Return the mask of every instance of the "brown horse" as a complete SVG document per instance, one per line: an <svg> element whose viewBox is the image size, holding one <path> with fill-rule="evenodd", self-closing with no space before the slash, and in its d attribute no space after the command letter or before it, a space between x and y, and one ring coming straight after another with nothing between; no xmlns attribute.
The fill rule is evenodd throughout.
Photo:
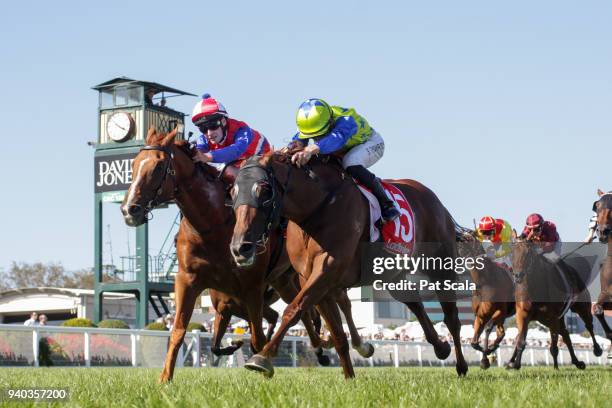
<svg viewBox="0 0 612 408"><path fill-rule="evenodd" d="M183 342L187 325L191 317L196 299L204 289L211 288L239 300L239 305L246 313L250 325L252 349L261 351L266 341L261 324L265 291L270 284L285 301L291 301L298 292L297 279L290 266L278 228L271 232L266 248L272 248L249 267L239 269L232 261L229 246L233 229L234 217L232 209L225 205L227 184L219 178L219 172L211 166L195 164L192 159L192 151L186 141L175 142L176 129L168 134L158 134L150 128L146 140L146 145L135 158L133 164L133 180L121 206L125 221L130 227L146 223L148 213L157 205L174 200L183 214L176 242L176 248L179 270L175 280L176 315L165 363L160 381L165 382L172 379L178 351ZM320 340L314 329L309 310L302 320L314 345L318 347Z"/></svg>
<svg viewBox="0 0 612 408"><path fill-rule="evenodd" d="M612 240L610 236L612 232L612 192L604 193L598 189L599 200L594 205L594 209L597 213L598 236L601 242L607 243L607 255L605 260L601 267L600 274L600 283L601 291L593 308L594 313L604 329L607 338L612 341L612 331L606 321L604 310L612 310ZM607 355L610 359L611 354Z"/></svg>
<svg viewBox="0 0 612 408"><path fill-rule="evenodd" d="M518 333L515 343L515 349L507 367L520 370L521 364L521 357L526 345L526 338L529 321L537 320L549 328L551 335L550 353L553 357L554 367L557 370L558 338L560 333L570 353L572 363L579 369L585 369L585 364L576 357L570 337L564 321L564 314L567 309L567 305L563 299L568 297L567 289L560 283L562 279L559 274L558 268L535 251L537 245L514 236L517 241L513 244L512 261L515 286L516 318ZM592 316L590 310L590 296L587 289L583 287L575 290L580 293L579 297L571 303L571 310L578 314L584 322L587 329L592 337L595 355L600 356L602 351L594 336Z"/></svg>
<svg viewBox="0 0 612 408"><path fill-rule="evenodd" d="M476 289L472 295L472 309L475 315L474 326L474 335L471 341L471 346L476 350L482 352L482 358L480 364L481 369L488 369L490 365L488 355L494 352L500 345L505 335L504 323L506 318L515 314L514 293L514 287L511 271L499 265L486 256L483 246L472 231L460 245L460 255L474 259L479 258L483 259L484 267L480 268L475 267L470 270L471 279L476 285ZM491 347L489 347L489 337L493 327L496 327L496 339ZM480 340L483 330L485 331L484 348L480 344Z"/></svg>
<svg viewBox="0 0 612 408"><path fill-rule="evenodd" d="M348 341L342 329L341 317L334 298L338 292L350 287L360 286L362 243L369 241L369 207L356 185L339 164L316 158L303 171L297 170L290 162L290 154L276 152L262 157L252 157L241 168L232 193L237 219L231 246L234 257L238 264L250 264L256 256L255 248L279 212L290 220L287 232L287 248L292 264L301 277L302 289L284 311L280 327L271 340L260 353L252 357L247 364L247 368L260 371L269 376L274 375L270 359L276 355L282 339L289 328L296 323L304 311L315 305L327 323L346 378L354 377L354 373L349 354ZM438 243L436 253L423 249L425 255L457 258L454 220L432 191L414 180L394 180L394 184L405 194L415 213L416 233L420 241ZM446 299L441 302L446 324L453 336L456 354L456 368L459 375L466 375L468 368L461 349L460 326L456 301ZM419 319L428 340L434 347L437 357L445 359L450 353L450 345L440 340L419 298L405 303ZM439 279L455 279L454 271L432 271Z"/></svg>

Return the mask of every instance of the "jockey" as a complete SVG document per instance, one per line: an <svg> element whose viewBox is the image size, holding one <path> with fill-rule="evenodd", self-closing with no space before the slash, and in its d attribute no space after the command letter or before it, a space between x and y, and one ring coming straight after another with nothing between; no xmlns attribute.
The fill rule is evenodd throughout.
<svg viewBox="0 0 612 408"><path fill-rule="evenodd" d="M344 108L337 106L332 106L320 99L308 99L300 105L296 117L298 132L289 145L289 150L300 146L304 149L292 155L292 162L299 166L306 164L314 154L334 154L342 156L342 165L351 176L372 192L379 202L381 209L381 216L384 222L393 220L401 214L395 207L393 201L388 197L379 179L367 169L377 162L383 156L385 145L383 139L368 123L365 119L352 108ZM314 144L308 145L309 139L314 139Z"/></svg>
<svg viewBox="0 0 612 408"><path fill-rule="evenodd" d="M561 249L561 240L556 228L555 224L549 221L545 221L540 214L535 213L528 216L526 224L520 237L527 240L540 243L538 252L543 253L545 257L554 262L558 260Z"/></svg>
<svg viewBox="0 0 612 408"><path fill-rule="evenodd" d="M204 94L202 98L195 106L192 113L192 122L202 133L199 137L196 144L197 152L194 159L203 163L224 164L232 163L232 172L235 173L242 161L253 155L267 153L270 149L270 145L264 136L257 131L249 127L246 123L230 118L224 106L208 94Z"/></svg>
<svg viewBox="0 0 612 408"><path fill-rule="evenodd" d="M484 244L486 252L488 257L496 263L508 269L512 269L511 253L512 249L511 245L512 241L512 228L508 222L502 219L496 219L490 216L483 216L480 221L476 232L478 240Z"/></svg>

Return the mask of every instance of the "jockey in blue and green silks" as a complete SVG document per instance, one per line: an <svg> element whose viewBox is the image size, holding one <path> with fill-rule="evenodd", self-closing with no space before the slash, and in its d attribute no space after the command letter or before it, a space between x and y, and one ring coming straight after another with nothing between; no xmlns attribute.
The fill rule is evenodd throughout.
<svg viewBox="0 0 612 408"><path fill-rule="evenodd" d="M308 99L300 105L296 118L298 132L294 137L289 147L293 148L299 145L305 148L292 156L292 162L300 166L308 162L313 154L334 154L342 156L342 164L349 174L372 192L379 202L381 209L381 216L384 221L391 221L400 215L399 210L395 208L393 201L388 197L378 178L367 169L377 162L383 156L385 145L383 139L368 123L365 119L352 108L344 108L337 106L331 106L321 99ZM315 143L308 145L309 139L313 139Z"/></svg>

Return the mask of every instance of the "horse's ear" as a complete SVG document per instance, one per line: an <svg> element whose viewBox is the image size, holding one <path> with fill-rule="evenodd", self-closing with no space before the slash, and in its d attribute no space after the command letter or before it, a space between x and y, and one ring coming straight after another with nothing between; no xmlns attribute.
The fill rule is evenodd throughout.
<svg viewBox="0 0 612 408"><path fill-rule="evenodd" d="M156 131L154 127L152 126L150 127L149 128L145 139L145 143L148 145L152 145L154 141L155 140L153 140L156 134Z"/></svg>
<svg viewBox="0 0 612 408"><path fill-rule="evenodd" d="M270 150L269 152L264 154L259 161L259 164L264 167L269 167L271 164L273 158L274 152L274 150Z"/></svg>
<svg viewBox="0 0 612 408"><path fill-rule="evenodd" d="M174 140L178 132L178 126L176 127L163 138L161 145L165 147L169 145L174 142Z"/></svg>
<svg viewBox="0 0 612 408"><path fill-rule="evenodd" d="M518 236L518 235L515 229L513 227L512 232L512 238L513 240L517 240Z"/></svg>
<svg viewBox="0 0 612 408"><path fill-rule="evenodd" d="M601 189L598 189L597 192L598 196L601 197L605 194Z"/></svg>

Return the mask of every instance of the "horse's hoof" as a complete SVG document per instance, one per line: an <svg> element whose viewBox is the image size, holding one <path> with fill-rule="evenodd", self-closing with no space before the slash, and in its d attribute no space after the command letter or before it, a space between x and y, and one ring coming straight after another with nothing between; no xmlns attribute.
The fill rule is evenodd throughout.
<svg viewBox="0 0 612 408"><path fill-rule="evenodd" d="M490 360L489 362L488 358L484 358L486 359L481 360L480 364L480 368L484 370L490 368Z"/></svg>
<svg viewBox="0 0 612 408"><path fill-rule="evenodd" d="M442 345L439 347L435 347L434 350L435 353L437 358L441 360L445 360L449 356L451 352L451 348L450 344L446 341L440 344Z"/></svg>
<svg viewBox="0 0 612 408"><path fill-rule="evenodd" d="M244 343L243 340L232 340L231 345L235 347L238 349L242 347Z"/></svg>
<svg viewBox="0 0 612 408"><path fill-rule="evenodd" d="M274 370L273 366L270 361L266 358L258 354L255 354L249 359L245 365L246 369L259 372L263 374L267 378L271 378L274 374Z"/></svg>
<svg viewBox="0 0 612 408"><path fill-rule="evenodd" d="M597 357L601 356L603 354L603 350L602 349L599 345L600 344L595 344L593 350L594 355Z"/></svg>
<svg viewBox="0 0 612 408"><path fill-rule="evenodd" d="M582 361L577 361L573 364L580 370L584 370L586 368L586 364Z"/></svg>
<svg viewBox="0 0 612 408"><path fill-rule="evenodd" d="M483 350L479 343L470 343L470 345L473 349L477 351L481 351L482 352Z"/></svg>
<svg viewBox="0 0 612 408"><path fill-rule="evenodd" d="M458 363L457 362L456 369L459 377L461 377L466 376L468 371L468 367L467 363L463 362L462 364Z"/></svg>
<svg viewBox="0 0 612 408"><path fill-rule="evenodd" d="M326 355L322 354L320 355L318 355L317 358L319 365L326 367L330 366L331 362L330 358Z"/></svg>
<svg viewBox="0 0 612 408"><path fill-rule="evenodd" d="M375 350L374 346L370 343L366 342L367 343L363 343L360 347L356 348L356 349L360 355L364 358L369 358L374 354Z"/></svg>
<svg viewBox="0 0 612 408"><path fill-rule="evenodd" d="M520 366L512 362L510 362L506 364L506 369L511 370L511 369L518 370L520 369Z"/></svg>

